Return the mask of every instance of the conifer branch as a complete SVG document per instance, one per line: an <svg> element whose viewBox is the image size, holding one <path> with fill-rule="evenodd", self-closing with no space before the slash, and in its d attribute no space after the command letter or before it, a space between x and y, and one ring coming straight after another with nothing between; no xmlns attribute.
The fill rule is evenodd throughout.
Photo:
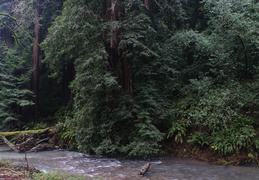
<svg viewBox="0 0 259 180"><path fill-rule="evenodd" d="M5 16L9 18L14 21L18 28L22 30L32 41L40 47L41 47L39 43L27 32L24 28L19 25L16 18L12 16L7 13L5 13L1 12L0 15ZM19 45L20 45L20 42L19 44L18 39L16 35L12 29L4 22L1 20L0 21L0 22L4 24L7 28L11 30L14 35L16 40Z"/></svg>
<svg viewBox="0 0 259 180"><path fill-rule="evenodd" d="M0 23L4 25L5 27L11 31L13 35L12 35L17 43L18 43L18 45L22 47L23 49L24 47L19 43L17 35L16 34L11 27L6 24L6 22L5 22L0 19Z"/></svg>
<svg viewBox="0 0 259 180"><path fill-rule="evenodd" d="M156 1L158 0L154 0L156 4L160 7L162 6Z"/></svg>

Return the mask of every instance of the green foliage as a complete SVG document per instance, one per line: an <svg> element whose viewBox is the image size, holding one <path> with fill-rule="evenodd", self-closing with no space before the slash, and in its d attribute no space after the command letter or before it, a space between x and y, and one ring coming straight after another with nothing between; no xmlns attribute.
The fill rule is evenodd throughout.
<svg viewBox="0 0 259 180"><path fill-rule="evenodd" d="M225 64L229 63L229 67L233 66L231 71L227 75L234 74L239 77L248 77L252 75L252 70L254 65L258 65L258 32L258 20L259 4L251 2L252 1L242 0L237 1L231 0L225 0L215 1L205 0L205 7L207 16L210 18L209 23L209 28L207 28L206 33L209 33L213 39L214 43L214 49L219 51L217 55L220 57L224 55L219 62L225 61L224 65ZM217 62L213 62L215 66Z"/></svg>
<svg viewBox="0 0 259 180"><path fill-rule="evenodd" d="M164 56L171 59L171 64L175 69L172 75L172 81L174 84L174 89L177 89L177 91L182 90L183 93L188 94L189 89L185 88L181 89L190 82L191 79L202 78L209 73L211 67L210 67L209 63L211 58L215 53L212 47L212 43L209 38L209 37L203 34L191 30L189 31L181 31L176 33L169 39L165 43L163 47L164 52L163 55ZM198 87L202 90L204 87ZM210 79L206 78L208 81Z"/></svg>
<svg viewBox="0 0 259 180"><path fill-rule="evenodd" d="M56 130L57 128L57 133L61 142L60 141L60 146L63 148L72 149L76 149L76 143L75 136L76 132L73 131L75 130L71 128L71 124L73 116L73 112L66 107L61 107L60 110L55 113L55 118L58 123L55 126Z"/></svg>
<svg viewBox="0 0 259 180"><path fill-rule="evenodd" d="M3 52L0 60L1 64L0 75L0 89L1 87L0 96L0 102L1 100L0 109L0 128L5 128L16 127L22 124L21 123L23 112L26 108L34 104L31 100L32 95L33 95L31 91L27 89L28 84L29 80L30 67L26 63L26 59L25 59L28 54L25 52L19 52L19 45L16 50L12 49L7 50L6 48L2 46L1 52Z"/></svg>
<svg viewBox="0 0 259 180"><path fill-rule="evenodd" d="M137 14L137 10L143 10L138 1L135 1L127 4L127 14L124 25L125 31L120 37L119 51L125 51L123 55L131 59L132 70L134 91L135 97L133 98L124 93L115 76L113 71L109 70L108 60L109 52L106 48L102 38L102 33L115 26L117 22L111 22L102 23L98 9L94 9L95 5L90 3L86 5L81 1L66 1L62 15L57 17L53 25L49 30L50 34L42 44L46 51L46 57L45 61L49 64L51 69L55 70L53 75L58 78L62 76L63 70L70 61L74 64L76 72L75 80L70 85L75 94L74 113L74 117L69 126L74 130L79 150L87 153L92 152L98 154L107 154L122 153L131 157L135 156L144 157L159 151L159 143L162 139L162 135L155 125L168 117L167 112L164 108L164 97L159 96L159 89L156 87L160 82L161 77L156 73L156 67L160 66L158 59L154 60L159 56L154 50L156 45L148 40L156 33L152 26L152 22L148 16L143 13ZM157 81L152 83L152 77L156 77ZM134 81L141 77L141 81Z"/></svg>
<svg viewBox="0 0 259 180"><path fill-rule="evenodd" d="M174 83L173 90L178 93L179 97L174 103L173 110L174 108L172 127L169 131L169 136L174 137L175 142L181 143L186 139L196 147L210 147L222 155L233 154L241 151L252 154L256 157L258 156L258 113L254 110L258 108L258 92L258 85L256 68L258 63L258 33L257 29L258 13L258 3L252 5L250 1L213 1L205 0L203 9L208 19L208 26L204 32L196 32L191 30L178 32L165 42L164 50L167 57L171 58L175 69L172 79ZM252 79L251 83L240 83L240 79Z"/></svg>
<svg viewBox="0 0 259 180"><path fill-rule="evenodd" d="M39 173L35 173L33 174L33 178L31 179L44 180L65 180L63 179L70 180L84 180L88 179L84 176L76 175L69 175L65 173L57 171L58 172L50 173L45 173L43 172Z"/></svg>
<svg viewBox="0 0 259 180"><path fill-rule="evenodd" d="M67 0L61 15L56 18L43 45L46 56L45 61L53 72L53 76L60 80L66 75L67 67L74 65L76 71L74 80L70 86L75 94L74 111L74 117L68 125L72 129L64 132L63 137L71 138L74 130L79 150L101 154L125 153L129 156L140 156L145 157L149 154L157 153L160 147L159 142L163 139L163 135L158 128L168 128L168 120L173 119L169 132L169 136L173 136L176 142L181 143L188 137L190 143L205 145L221 148L228 143L232 143L235 149L219 150L221 154L230 153L244 147L253 147L257 144L246 143L254 138L253 129L254 113L248 115L244 113L241 107L232 105L240 101L247 103L242 97L243 90L235 90L234 87L224 85L236 82L242 77L255 77L255 71L251 68L257 66L256 57L257 49L256 32L256 17L257 5L247 7L242 0L243 11L236 7L240 5L231 0L223 7L225 1L199 1L151 2L150 6L155 12L148 12L143 3L137 0L125 2L125 16L123 22L102 22L100 6L100 2L96 1L87 2L76 0ZM108 46L105 42L111 38L110 29L118 30L123 27L123 31L119 33L117 55L129 59L133 96L129 96L124 93L116 76L116 67L111 67L111 53ZM233 131L234 137L244 136L244 139L235 144L236 139L227 141L220 146L218 141L209 138L213 133L221 131L217 134L223 136ZM250 119L251 123L239 124L242 118ZM181 30L186 27L192 27L201 31ZM225 131L232 123L236 124L230 132ZM242 133L234 129L238 127L246 127ZM190 130L198 131L189 136ZM219 87L225 87L224 92L220 91ZM239 85L240 89L247 89L241 85ZM198 17L187 17L193 14ZM203 11L203 16L197 16ZM205 15L205 20L200 19ZM191 5L196 6L192 10ZM233 93L240 96L232 96ZM170 105L173 100L174 106Z"/></svg>
<svg viewBox="0 0 259 180"><path fill-rule="evenodd" d="M182 113L178 118L184 118L184 120L191 123L187 126L190 127L194 130L193 134L188 137L188 142L198 146L209 146L216 151L223 155L235 153L241 150L253 154L257 154L259 140L257 126L258 128L258 112L255 110L258 109L258 103L256 99L258 99L258 82L252 82L254 83L241 84L235 83L221 88L210 90L206 93L198 100L184 111L177 111ZM177 121L177 126L173 126L172 131L173 133L177 129L179 134L181 132L176 128L182 124ZM183 99L185 103L187 102Z"/></svg>
<svg viewBox="0 0 259 180"><path fill-rule="evenodd" d="M45 41L41 44L45 60L42 67L39 98L41 113L45 120L57 122L61 139L70 147L74 147L76 141L79 150L87 153L106 154L121 153L130 157L145 157L159 152L165 132L179 144L187 141L195 146L208 146L223 155L244 151L252 157L257 157L258 143L258 114L256 110L258 106L258 50L258 2L247 0L179 0L149 1L149 7L145 6L144 1L136 0L125 0L123 4L116 4L124 7L125 11L114 8L114 13L120 11L120 21L112 20L110 1L105 1L66 0L61 11L62 1L58 0L52 1L47 0L42 6L41 28ZM32 104L31 99L33 95L29 90L30 73L31 43L24 32L14 28L18 41L24 48L15 45L7 50L4 43L1 44L0 65L0 125L4 127L18 121L29 120L28 109ZM34 0L13 1L13 6L6 1L0 5L0 12L10 13L19 19L20 26L32 34L32 24L35 18ZM128 70L128 82L132 87L132 93L124 92L124 67ZM7 16L1 16L0 32L4 34L7 29ZM115 38L118 44L113 47L111 45ZM10 27L15 27L11 22ZM128 63L124 64L125 58Z"/></svg>
<svg viewBox="0 0 259 180"><path fill-rule="evenodd" d="M37 122L39 123L32 122L28 122L30 123L27 123L21 128L25 130L28 130L37 129L35 130L39 129L44 129L48 128L48 124L43 122Z"/></svg>
<svg viewBox="0 0 259 180"><path fill-rule="evenodd" d="M184 141L184 139L189 129L187 128L191 126L191 122L189 118L188 120L185 115L190 111L190 107L195 106L195 105L197 102L197 96L193 94L189 94L191 95L182 98L178 101L174 103L172 109L174 109L173 113L172 114L172 118L173 120L171 124L171 129L170 127L169 132L167 138L172 137L174 137L174 141L177 143L183 143Z"/></svg>
<svg viewBox="0 0 259 180"><path fill-rule="evenodd" d="M191 30L177 32L166 41L163 47L163 56L171 59L171 64L175 67L174 75L171 77L175 78L174 84L174 88L188 94L191 89L188 87L191 79L207 79L209 83L206 88L199 86L200 90L208 89L212 84L224 84L230 81L242 78L250 78L255 76L254 66L258 66L258 36L256 19L258 14L258 4L252 6L250 5L235 4L236 1L227 1L229 5L224 6L225 1L206 1L204 5L205 13L208 19L208 26L204 32L198 32ZM242 6L239 10L238 6Z"/></svg>
<svg viewBox="0 0 259 180"><path fill-rule="evenodd" d="M75 1L77 3L70 8L70 3L74 1L68 1L67 1L62 12L63 16L58 16L53 24L49 29L49 35L42 44L43 48L47 50L46 52L46 56L44 61L47 62L51 70L55 70L52 75L60 80L61 80L62 76L66 69L71 61L73 65L74 60L78 58L81 53L84 53L85 49L84 50L85 45L89 43L87 37L92 33L83 31L87 29L90 31L95 24L85 23L84 16L91 16L91 12L87 11L88 10L83 8L85 7L81 1ZM62 31L58 31L57 29L62 29ZM81 38L86 35L85 39ZM86 44L81 44L81 42L85 43ZM89 20L92 18L88 18ZM84 42L81 40L85 40Z"/></svg>

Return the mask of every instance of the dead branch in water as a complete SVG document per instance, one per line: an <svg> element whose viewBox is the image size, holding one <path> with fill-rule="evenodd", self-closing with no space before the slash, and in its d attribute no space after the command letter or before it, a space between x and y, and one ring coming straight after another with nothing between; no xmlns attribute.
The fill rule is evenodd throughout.
<svg viewBox="0 0 259 180"><path fill-rule="evenodd" d="M148 163L145 164L141 170L139 174L141 175L145 175L148 171L151 165L152 164L148 162Z"/></svg>

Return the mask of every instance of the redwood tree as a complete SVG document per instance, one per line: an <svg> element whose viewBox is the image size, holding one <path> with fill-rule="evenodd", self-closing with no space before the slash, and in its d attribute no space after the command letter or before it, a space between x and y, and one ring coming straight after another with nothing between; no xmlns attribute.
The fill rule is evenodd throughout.
<svg viewBox="0 0 259 180"><path fill-rule="evenodd" d="M125 7L124 5L125 1L123 0L113 0L111 1L107 0L103 0L102 6L103 12L102 16L104 21L110 25L110 29L111 30L107 29L103 32L104 43L105 41L105 47L107 51L109 56L108 59L109 64L109 68L114 74L118 79L119 84L123 87L124 92L125 92L130 95L132 95L132 86L129 60L126 56L125 51L127 50L123 49L119 49L120 37L120 36L123 32L123 21L125 17Z"/></svg>
<svg viewBox="0 0 259 180"><path fill-rule="evenodd" d="M32 64L34 69L32 75L32 91L33 91L35 96L33 102L34 100L35 105L34 114L34 121L37 122L39 117L39 99L38 95L39 91L39 85L40 67L40 46L39 48L38 44L34 43L33 46L33 51ZM40 19L42 12L42 8L41 10L42 5L44 2L44 0L37 0L35 4L36 14L37 17L35 18L34 23L34 38L36 42L40 43Z"/></svg>

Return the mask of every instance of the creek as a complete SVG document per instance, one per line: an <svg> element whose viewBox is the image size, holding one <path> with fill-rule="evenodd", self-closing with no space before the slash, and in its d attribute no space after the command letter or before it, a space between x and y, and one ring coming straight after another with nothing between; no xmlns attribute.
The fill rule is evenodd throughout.
<svg viewBox="0 0 259 180"><path fill-rule="evenodd" d="M79 174L84 176L88 179L117 180L254 180L259 179L259 167L243 166L227 166L211 165L205 162L176 158L169 156L165 156L153 157L146 161L140 160L122 160L115 158L84 157L82 153L67 151L43 151L45 152L26 153L29 165L45 172L49 172L60 171L69 174ZM25 153L16 153L12 151L6 145L0 145L0 160L9 160L15 163L25 163ZM151 162L151 167L145 176L137 175L146 162Z"/></svg>

